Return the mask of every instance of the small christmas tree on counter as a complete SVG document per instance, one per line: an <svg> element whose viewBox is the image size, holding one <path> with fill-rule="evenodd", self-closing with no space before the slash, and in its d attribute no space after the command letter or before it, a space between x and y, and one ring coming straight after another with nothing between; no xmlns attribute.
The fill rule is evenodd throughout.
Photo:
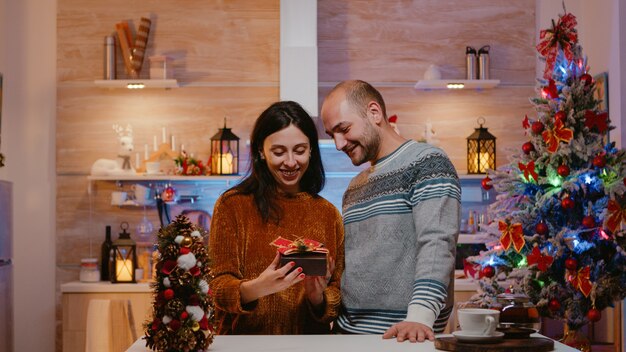
<svg viewBox="0 0 626 352"><path fill-rule="evenodd" d="M209 285L212 276L210 270L208 253L203 241L204 231L191 223L187 217L180 215L168 226L159 230L158 235L158 252L160 256L156 266L156 277L152 285L154 296L152 321L145 323L146 337L146 346L154 350L166 352L183 351L206 351L213 340L213 317L214 307Z"/></svg>
<svg viewBox="0 0 626 352"><path fill-rule="evenodd" d="M610 123L606 112L597 111L600 101L594 98L595 82L590 74L577 37L575 16L567 12L549 29L541 32L541 42L536 48L546 61L545 80L538 89L538 96L531 99L536 111L536 117L523 119L522 125L529 139L516 154L511 156L511 163L490 173L483 186L487 188L494 187L499 194L489 210L495 220L488 227L489 232L497 236L484 253L467 259L480 273L480 291L471 301L485 307L497 305L496 296L511 289L525 293L537 307L542 316L565 321L570 329L575 330L590 322L599 321L602 310L626 296L626 256L625 249L626 195L626 152L607 142ZM496 279L507 278L506 285Z"/></svg>

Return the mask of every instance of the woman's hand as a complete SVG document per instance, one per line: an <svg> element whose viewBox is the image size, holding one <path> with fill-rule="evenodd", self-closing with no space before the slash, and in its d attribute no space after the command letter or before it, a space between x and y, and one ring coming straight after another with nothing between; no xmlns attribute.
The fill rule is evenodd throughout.
<svg viewBox="0 0 626 352"><path fill-rule="evenodd" d="M280 268L277 268L279 263L279 254L277 253L273 261L258 277L252 280L243 282L240 286L241 304L246 304L260 298L283 290L303 280L305 276L302 272L302 268L299 267L289 273L288 272L295 266L295 262L290 262Z"/></svg>
<svg viewBox="0 0 626 352"><path fill-rule="evenodd" d="M323 303L324 298L323 293L324 290L327 286L330 281L333 272L335 268L335 263L332 257L329 257L328 259L326 276L309 276L304 279L304 283L306 296L310 303L316 308L320 308Z"/></svg>

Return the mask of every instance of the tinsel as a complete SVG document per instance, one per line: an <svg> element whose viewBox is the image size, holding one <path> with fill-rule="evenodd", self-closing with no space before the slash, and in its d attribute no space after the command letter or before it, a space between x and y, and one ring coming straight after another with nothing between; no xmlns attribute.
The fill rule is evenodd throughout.
<svg viewBox="0 0 626 352"><path fill-rule="evenodd" d="M594 96L595 84L588 72L589 68L576 37L570 36L567 55L559 45L551 57L553 69L544 81L539 81L537 96L530 99L537 115L523 118L522 128L535 150L525 154L521 148L510 154L510 164L488 172L497 195L489 210L493 222L484 227L493 240L487 244L488 250L466 260L478 270L490 265L496 269L497 274L494 278L480 277L479 293L471 298L471 304L487 307L497 306L496 295L512 289L527 294L543 316L563 320L570 329L577 329L589 322L587 314L591 309L601 310L626 297L626 253L624 249L626 233L626 220L621 216L620 209L626 209L626 151L615 148L614 143L608 143L608 133L613 127L604 112L598 110L600 102ZM524 243L523 248L515 248L498 240L506 234L501 223L522 225ZM573 26L567 29L575 32L575 17L569 13L560 17L557 26L566 22ZM539 222L544 224L542 234L535 233ZM564 165L568 171L561 175L556 171ZM553 304L550 309L549 301L558 301L558 305Z"/></svg>
<svg viewBox="0 0 626 352"><path fill-rule="evenodd" d="M158 258L155 281L151 285L153 292L153 300L152 319L144 324L146 345L153 350L165 352L184 351L207 351L214 338L214 305L209 287L212 277L208 252L203 243L206 232L190 222L185 216L180 215L170 225L158 231Z"/></svg>

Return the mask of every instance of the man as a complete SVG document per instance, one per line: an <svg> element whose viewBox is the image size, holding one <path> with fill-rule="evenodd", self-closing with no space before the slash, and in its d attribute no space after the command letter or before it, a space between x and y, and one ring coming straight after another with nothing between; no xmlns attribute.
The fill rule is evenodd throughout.
<svg viewBox="0 0 626 352"><path fill-rule="evenodd" d="M454 286L454 272L455 254L460 222L460 186L455 169L443 151L435 147L403 138L395 132L387 119L384 100L378 91L364 81L343 81L329 93L322 106L321 115L326 132L334 139L336 148L346 153L355 166L370 161L371 167L363 171L352 180L343 198L343 211L345 231L345 268L341 283L343 308L336 325L342 333L382 333L385 339L396 337L397 341L422 342L426 339L434 340L434 333L443 332L452 309Z"/></svg>

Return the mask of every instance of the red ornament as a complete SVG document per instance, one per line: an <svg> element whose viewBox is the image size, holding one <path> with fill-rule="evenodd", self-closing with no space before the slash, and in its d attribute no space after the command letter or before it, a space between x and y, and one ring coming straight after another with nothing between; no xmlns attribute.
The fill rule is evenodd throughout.
<svg viewBox="0 0 626 352"><path fill-rule="evenodd" d="M589 216L585 216L582 221L582 225L586 228L592 228L596 225L594 217L587 215Z"/></svg>
<svg viewBox="0 0 626 352"><path fill-rule="evenodd" d="M538 224L537 222L535 229L538 234L542 236L545 236L549 234L549 227L543 222L539 222Z"/></svg>
<svg viewBox="0 0 626 352"><path fill-rule="evenodd" d="M523 144L522 148L523 152L527 155L531 153L529 152L535 151L535 149L534 145L530 142L527 142Z"/></svg>
<svg viewBox="0 0 626 352"><path fill-rule="evenodd" d="M179 253L182 255L188 254L191 250L190 248L186 247L181 247Z"/></svg>
<svg viewBox="0 0 626 352"><path fill-rule="evenodd" d="M568 165L562 164L557 169L557 173L562 177L567 177L570 173L570 169Z"/></svg>
<svg viewBox="0 0 626 352"><path fill-rule="evenodd" d="M181 326L181 322L178 320L174 319L170 321L168 325L173 331L177 331Z"/></svg>
<svg viewBox="0 0 626 352"><path fill-rule="evenodd" d="M594 322L598 322L601 318L601 312L598 310L594 308L591 308L587 313L587 317L589 321Z"/></svg>
<svg viewBox="0 0 626 352"><path fill-rule="evenodd" d="M560 302L556 299L551 299L549 302L548 307L550 311L554 312L560 310L561 306Z"/></svg>
<svg viewBox="0 0 626 352"><path fill-rule="evenodd" d="M180 319L181 321L187 319L189 315L188 314L186 311L183 311L180 315Z"/></svg>
<svg viewBox="0 0 626 352"><path fill-rule="evenodd" d="M533 121L531 128L533 133L538 135L538 134L542 133L544 129L544 125L543 123L539 121L535 121L534 123Z"/></svg>
<svg viewBox="0 0 626 352"><path fill-rule="evenodd" d="M174 187L168 186L163 191L161 195L162 200L166 202L171 202L175 201L176 197L176 191Z"/></svg>
<svg viewBox="0 0 626 352"><path fill-rule="evenodd" d="M593 164L595 167L602 168L606 165L606 159L604 155L597 155L593 160Z"/></svg>
<svg viewBox="0 0 626 352"><path fill-rule="evenodd" d="M577 269L577 260L573 258L567 258L565 262L565 267L569 270L573 271Z"/></svg>
<svg viewBox="0 0 626 352"><path fill-rule="evenodd" d="M575 202L569 197L567 197L561 200L561 207L565 210L570 210L574 208L575 204Z"/></svg>
<svg viewBox="0 0 626 352"><path fill-rule="evenodd" d="M169 288L164 291L164 297L166 300L170 300L174 298L174 290L170 288Z"/></svg>
<svg viewBox="0 0 626 352"><path fill-rule="evenodd" d="M579 79L585 83L585 86L589 86L593 81L593 79L591 75L587 74L583 74Z"/></svg>
<svg viewBox="0 0 626 352"><path fill-rule="evenodd" d="M485 190L487 191L493 188L493 186L489 183L492 181L487 175L481 182L481 187Z"/></svg>
<svg viewBox="0 0 626 352"><path fill-rule="evenodd" d="M495 276L495 269L493 266L487 265L489 266L485 266L482 271L483 276L486 277L491 278Z"/></svg>
<svg viewBox="0 0 626 352"><path fill-rule="evenodd" d="M567 117L566 113L563 111L557 111L555 115L555 121L558 121L565 122L565 120Z"/></svg>

